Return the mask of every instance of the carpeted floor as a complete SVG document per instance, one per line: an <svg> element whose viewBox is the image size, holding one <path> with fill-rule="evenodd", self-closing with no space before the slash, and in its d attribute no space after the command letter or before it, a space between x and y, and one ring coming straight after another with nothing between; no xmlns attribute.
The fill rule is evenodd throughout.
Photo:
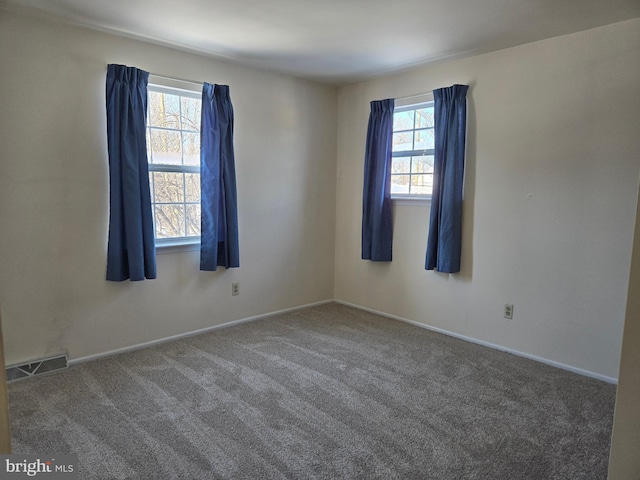
<svg viewBox="0 0 640 480"><path fill-rule="evenodd" d="M427 479L538 480L561 479L606 479L615 395L615 386L341 305L327 304L73 367L63 372L12 383L9 387L14 453L60 454L79 453L81 479Z"/></svg>

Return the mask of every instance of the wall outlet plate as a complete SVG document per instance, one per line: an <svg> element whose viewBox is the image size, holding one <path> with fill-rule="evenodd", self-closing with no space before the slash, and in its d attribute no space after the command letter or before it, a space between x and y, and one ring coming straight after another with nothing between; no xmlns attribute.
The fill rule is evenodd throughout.
<svg viewBox="0 0 640 480"><path fill-rule="evenodd" d="M513 317L513 308L514 308L513 304L505 304L504 309L504 318L508 319L512 319Z"/></svg>

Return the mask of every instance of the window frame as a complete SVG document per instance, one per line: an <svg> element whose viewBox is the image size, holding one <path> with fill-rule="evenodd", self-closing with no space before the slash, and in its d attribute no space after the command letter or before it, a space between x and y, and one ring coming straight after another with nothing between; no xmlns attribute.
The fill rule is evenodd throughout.
<svg viewBox="0 0 640 480"><path fill-rule="evenodd" d="M163 238L156 237L156 206L163 203L155 203L155 195L153 173L159 172L195 174L201 175L200 165L176 165L152 163L153 153L152 145L150 143L147 148L150 155L147 159L150 187L152 195L152 209L154 237L156 248L156 253L161 254L200 249L201 235ZM178 87L171 85L166 85L161 81L150 77L146 93L150 96L151 92L155 92L201 100L202 96L200 85L184 82L189 88ZM148 98L146 133L148 142L150 142L152 129L176 132L180 132L182 142L182 132L192 133L191 131L173 128L153 126L149 124L150 102ZM186 187L183 183L183 201L178 203L183 203L186 215L186 205L202 204L200 199L196 202L188 202L186 196Z"/></svg>
<svg viewBox="0 0 640 480"><path fill-rule="evenodd" d="M409 111L413 111L434 106L433 94L424 94L410 97L396 101L393 114ZM432 198L432 193L427 194L397 193L390 193L391 198L395 204L404 205L417 205L430 203ZM429 149L416 149L393 152L392 146L391 160L392 164L394 158L398 158L422 156L435 156L435 148ZM424 128L416 128L415 122L412 129L398 130L393 130L392 134L403 132L413 132L415 141L415 132L419 130L424 130ZM410 172L407 174L401 174L409 176L409 183L411 183L411 178L413 174ZM435 124L434 127L428 127L426 128L435 130ZM399 175L393 173L390 175Z"/></svg>

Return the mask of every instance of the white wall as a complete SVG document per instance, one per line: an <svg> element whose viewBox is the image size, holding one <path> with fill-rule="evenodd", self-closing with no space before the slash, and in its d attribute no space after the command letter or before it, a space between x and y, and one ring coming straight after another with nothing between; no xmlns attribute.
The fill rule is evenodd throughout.
<svg viewBox="0 0 640 480"><path fill-rule="evenodd" d="M420 68L342 88L339 93L336 258L335 296L339 299L607 377L617 377L631 254L637 182L640 165L640 92L640 19L461 60ZM394 206L394 262L381 264L360 260L361 197L366 129L370 100L416 95L456 83L470 84L467 163L464 212L462 272L456 276L424 271L429 206ZM503 304L514 303L514 320L503 319Z"/></svg>
<svg viewBox="0 0 640 480"><path fill-rule="evenodd" d="M243 318L332 298L334 277L335 173L337 89L154 45L15 14L0 10L0 154L0 297L8 365L67 349L74 359ZM198 251L158 256L158 280L116 283L105 282L108 217L108 181L105 115L105 80L107 63L122 63L165 76L230 85L235 110L237 187L239 199L240 269L199 272ZM240 282L240 297L231 297L231 282Z"/></svg>
<svg viewBox="0 0 640 480"><path fill-rule="evenodd" d="M66 350L74 359L289 307L336 298L609 377L617 377L630 261L637 179L640 168L640 94L640 19L462 60L412 70L337 89L137 41L0 11L0 96L3 100L0 121L0 292L8 364ZM199 273L197 251L159 256L157 281L112 283L104 281L108 208L104 84L107 63L126 63L162 75L230 85L236 113L236 147L239 199L241 269ZM470 83L468 148L462 273L449 276L423 270L429 207L395 206L394 262L380 265L360 260L361 195L365 136L370 100L418 94L455 83ZM503 303L515 304L515 319L508 321L502 318ZM229 286L239 280L242 295L232 298Z"/></svg>

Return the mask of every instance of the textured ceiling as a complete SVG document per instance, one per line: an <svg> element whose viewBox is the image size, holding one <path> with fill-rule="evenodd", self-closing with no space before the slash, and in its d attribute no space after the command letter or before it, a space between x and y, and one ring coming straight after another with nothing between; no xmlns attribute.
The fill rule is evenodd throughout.
<svg viewBox="0 0 640 480"><path fill-rule="evenodd" d="M444 59L486 52L579 31L640 16L640 0L321 0L59 0L0 0L0 7L52 17L89 27L169 45L214 56L222 56L249 65L329 83L345 84L391 71Z"/></svg>

